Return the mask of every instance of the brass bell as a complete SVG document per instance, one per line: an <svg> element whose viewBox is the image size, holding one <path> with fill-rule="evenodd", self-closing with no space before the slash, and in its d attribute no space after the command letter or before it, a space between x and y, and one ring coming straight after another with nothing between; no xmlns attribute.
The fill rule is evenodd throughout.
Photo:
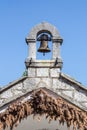
<svg viewBox="0 0 87 130"><path fill-rule="evenodd" d="M38 52L42 52L44 54L51 51L48 46L48 41L52 41L51 40L50 36L49 38L47 34L42 34L37 40L37 41L41 41L40 46L38 50Z"/></svg>

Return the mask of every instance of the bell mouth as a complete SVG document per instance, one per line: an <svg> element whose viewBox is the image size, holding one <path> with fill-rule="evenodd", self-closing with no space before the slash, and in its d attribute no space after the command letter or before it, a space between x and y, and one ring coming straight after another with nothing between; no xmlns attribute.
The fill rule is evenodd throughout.
<svg viewBox="0 0 87 130"><path fill-rule="evenodd" d="M37 52L46 53L50 52L52 51L48 48L45 49L41 48L37 50L39 51Z"/></svg>

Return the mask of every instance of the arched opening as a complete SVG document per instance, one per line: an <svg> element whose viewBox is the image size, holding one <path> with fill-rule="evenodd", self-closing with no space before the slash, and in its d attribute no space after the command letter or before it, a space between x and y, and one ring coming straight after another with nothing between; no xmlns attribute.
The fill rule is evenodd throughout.
<svg viewBox="0 0 87 130"><path fill-rule="evenodd" d="M52 58L52 36L50 32L46 31L41 31L43 32L39 32L37 36L36 49L36 53L37 51L36 55L36 59L41 60L51 60Z"/></svg>

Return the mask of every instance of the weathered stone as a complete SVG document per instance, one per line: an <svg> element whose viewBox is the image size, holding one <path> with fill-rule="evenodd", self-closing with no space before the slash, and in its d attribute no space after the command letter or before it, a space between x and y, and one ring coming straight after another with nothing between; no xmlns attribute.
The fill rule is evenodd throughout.
<svg viewBox="0 0 87 130"><path fill-rule="evenodd" d="M84 108L85 106L86 111L87 109L87 102L81 103L81 104Z"/></svg>
<svg viewBox="0 0 87 130"><path fill-rule="evenodd" d="M53 59L59 58L60 56L60 43L58 43L54 42L53 45ZM61 59L61 58L60 57L60 59Z"/></svg>
<svg viewBox="0 0 87 130"><path fill-rule="evenodd" d="M10 90L12 89L8 90L1 94L0 96L1 100L2 98L5 99L11 98L13 95L12 91Z"/></svg>
<svg viewBox="0 0 87 130"><path fill-rule="evenodd" d="M50 78L41 78L41 82L42 80L45 84L46 83L47 86L45 86L49 89L52 88L52 79Z"/></svg>
<svg viewBox="0 0 87 130"><path fill-rule="evenodd" d="M36 59L36 42L34 40L32 43L32 41L28 44L29 46L29 54L28 58L31 59L32 57L33 60Z"/></svg>
<svg viewBox="0 0 87 130"><path fill-rule="evenodd" d="M28 68L28 77L35 77L36 75L35 74L35 70L37 69L33 68Z"/></svg>
<svg viewBox="0 0 87 130"><path fill-rule="evenodd" d="M12 90L13 96L19 95L17 96L22 95L23 95L23 91L22 90L14 89L16 90Z"/></svg>
<svg viewBox="0 0 87 130"><path fill-rule="evenodd" d="M61 89L61 82L57 79L53 78L53 83L52 87L54 90Z"/></svg>
<svg viewBox="0 0 87 130"><path fill-rule="evenodd" d="M37 87L38 88L47 87L47 84L45 82L41 81L37 84L36 88Z"/></svg>
<svg viewBox="0 0 87 130"><path fill-rule="evenodd" d="M53 77L59 77L60 71L60 69L58 68L54 68L50 69L50 76Z"/></svg>
<svg viewBox="0 0 87 130"><path fill-rule="evenodd" d="M58 31L55 26L51 25L52 24L45 22L43 22L39 24L32 28L27 38L27 42L29 38L30 39L35 39L36 41L36 36L38 32L42 30L42 31L46 30L50 32L52 34L53 38L58 39L56 38L60 38L59 32Z"/></svg>
<svg viewBox="0 0 87 130"><path fill-rule="evenodd" d="M20 90L21 92L23 85L22 87L22 83L17 83L19 84L14 85L12 89L11 90L15 91L16 90Z"/></svg>
<svg viewBox="0 0 87 130"><path fill-rule="evenodd" d="M19 97L25 94L30 91L38 88L45 87L51 90L65 99L67 99L72 103L73 103L81 108L82 108L85 110L87 110L87 89L82 86L82 84L81 84L72 78L60 72L60 71L62 67L62 60L60 56L60 46L63 40L61 38L58 31L57 30L54 26L48 23L44 22L40 24L35 26L30 32L30 33L27 38L26 41L29 47L29 53L27 58L25 62L26 66L26 67L28 70L28 77L22 78L21 79L11 83L3 89L0 89L0 104L3 105L6 103L10 102ZM36 45L37 37L42 33L47 33L52 36L52 40L51 41L53 46L52 49L52 59L50 60L37 60L36 57Z"/></svg>
<svg viewBox="0 0 87 130"><path fill-rule="evenodd" d="M64 88L68 90L73 90L76 89L72 86L68 84L65 84ZM62 87L63 85L65 83L62 83Z"/></svg>
<svg viewBox="0 0 87 130"><path fill-rule="evenodd" d="M26 92L31 90L35 89L35 88L40 81L40 78L29 78L25 80L23 84L23 90L27 91Z"/></svg>
<svg viewBox="0 0 87 130"><path fill-rule="evenodd" d="M2 104L4 100L5 99L1 99L0 97L0 104Z"/></svg>
<svg viewBox="0 0 87 130"><path fill-rule="evenodd" d="M73 100L73 91L68 91L64 90L66 91L62 91L62 96L65 97L66 96L68 98L72 98Z"/></svg>
<svg viewBox="0 0 87 130"><path fill-rule="evenodd" d="M39 24L32 28L27 38L26 37L26 41L29 47L29 53L27 59L31 59L32 59L31 63L29 60L27 60L27 63L25 62L27 69L29 66L29 69L31 65L32 67L36 66L36 67L40 66L40 63L38 62L36 62L36 45L37 37L42 33L46 33L51 34L49 35L53 37L52 38L51 42L53 43L52 54L52 59L54 63L50 63L52 64L48 66L50 67L50 66L58 68L62 68L62 60L60 56L60 46L63 40L62 39L60 36L59 32L58 31L55 26L52 25L46 22L43 22ZM57 62L56 60L57 58ZM35 65L34 63L35 61Z"/></svg>
<svg viewBox="0 0 87 130"><path fill-rule="evenodd" d="M22 83L21 83L14 85L14 86L11 90L11 91L13 95L13 96L18 95L24 93L22 91L22 87L23 87Z"/></svg>
<svg viewBox="0 0 87 130"><path fill-rule="evenodd" d="M37 71L37 77L49 77L49 68L37 68L36 73Z"/></svg>
<svg viewBox="0 0 87 130"><path fill-rule="evenodd" d="M74 91L74 100L81 102L83 101L87 101L87 96L83 93L76 91Z"/></svg>

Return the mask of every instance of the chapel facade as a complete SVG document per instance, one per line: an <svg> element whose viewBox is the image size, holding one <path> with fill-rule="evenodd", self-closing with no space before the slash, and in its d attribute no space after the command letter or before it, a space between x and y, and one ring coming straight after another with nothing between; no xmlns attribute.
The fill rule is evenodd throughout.
<svg viewBox="0 0 87 130"><path fill-rule="evenodd" d="M51 24L46 22L41 22L43 23L38 24L31 29L27 37L26 38L26 42L28 46L28 55L25 61L25 64L27 72L23 77L10 83L6 86L1 89L0 90L0 130L6 129L7 130L11 129L16 130L26 129L27 130L70 130L87 130L87 90L82 84L66 74L65 75L62 71L63 63L60 52L60 48L63 42L63 40L58 30L55 26ZM40 58L43 54L43 57L47 57L48 59L44 60L45 59L37 59L37 52ZM48 56L46 55L51 52L51 58L49 59L49 55ZM49 43L50 45L51 43L51 49L50 47Z"/></svg>

